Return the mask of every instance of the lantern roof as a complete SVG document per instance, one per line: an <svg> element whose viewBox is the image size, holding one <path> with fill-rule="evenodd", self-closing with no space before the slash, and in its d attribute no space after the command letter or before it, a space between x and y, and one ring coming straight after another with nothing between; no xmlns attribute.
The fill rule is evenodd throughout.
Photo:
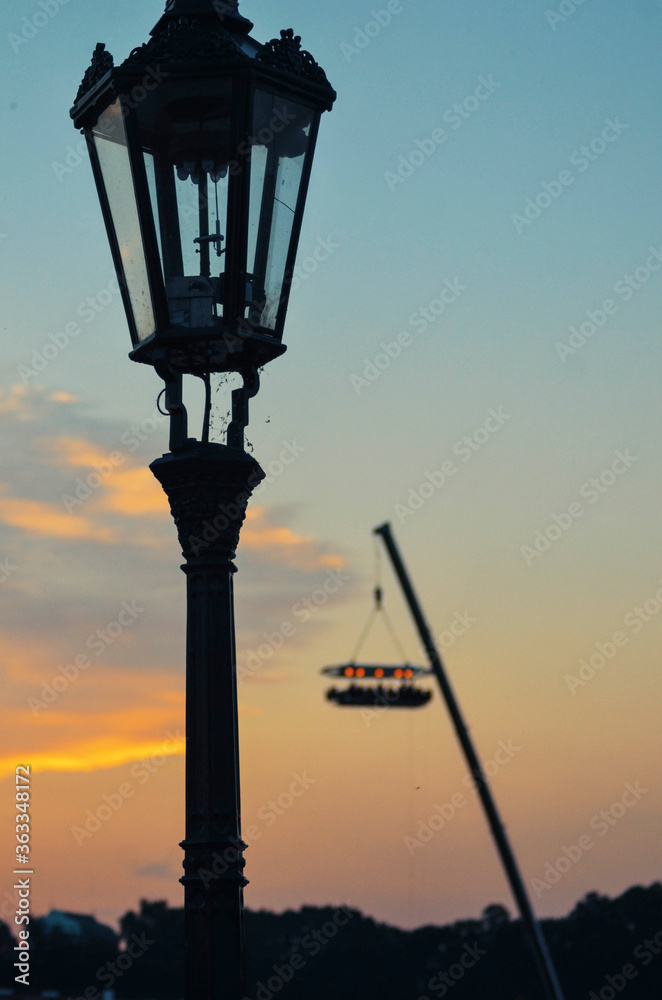
<svg viewBox="0 0 662 1000"><path fill-rule="evenodd" d="M304 87L326 111L331 109L336 95L323 70L310 53L301 48L301 38L290 29L281 31L280 38L261 44L249 35L254 24L239 13L237 0L168 0L165 11L153 29L147 42L135 48L121 65L115 66L112 56L102 43L97 44L89 67L79 88L71 114L77 127L84 125L99 96L109 84L122 89L138 83L144 74L160 66L168 76L214 72L231 64L259 70L272 77L280 78L296 88Z"/></svg>

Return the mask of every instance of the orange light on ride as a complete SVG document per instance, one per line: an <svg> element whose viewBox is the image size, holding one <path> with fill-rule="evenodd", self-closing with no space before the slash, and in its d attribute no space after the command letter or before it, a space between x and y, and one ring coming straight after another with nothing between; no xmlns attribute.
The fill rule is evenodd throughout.
<svg viewBox="0 0 662 1000"><path fill-rule="evenodd" d="M404 678L407 679L412 679L413 677L413 671L409 669L408 669L404 671Z"/></svg>
<svg viewBox="0 0 662 1000"><path fill-rule="evenodd" d="M346 667L344 671L344 675L347 677L353 677L354 675L354 669L351 667Z"/></svg>
<svg viewBox="0 0 662 1000"><path fill-rule="evenodd" d="M377 678L383 678L384 676L384 672L382 668L377 668L375 671L374 676Z"/></svg>
<svg viewBox="0 0 662 1000"><path fill-rule="evenodd" d="M396 669L394 673L394 677L397 679L402 679L403 675L403 671L400 669Z"/></svg>
<svg viewBox="0 0 662 1000"><path fill-rule="evenodd" d="M362 667L356 669L356 677L361 678L365 676L365 672L364 668L360 668Z"/></svg>

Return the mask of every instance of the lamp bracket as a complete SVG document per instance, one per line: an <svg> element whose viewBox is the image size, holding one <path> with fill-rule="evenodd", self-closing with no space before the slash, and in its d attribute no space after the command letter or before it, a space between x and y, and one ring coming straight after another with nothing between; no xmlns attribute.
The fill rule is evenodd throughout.
<svg viewBox="0 0 662 1000"><path fill-rule="evenodd" d="M182 374L171 367L168 358L168 354L164 347L156 347L153 353L153 365L157 373L165 383L165 406L170 418L170 432L169 447L172 452L184 449L192 443L188 437L188 416L183 400L182 384L183 380Z"/></svg>
<svg viewBox="0 0 662 1000"><path fill-rule="evenodd" d="M243 387L232 391L232 418L227 431L227 446L240 451L244 451L244 433L249 421L249 400L259 393L260 383L258 369L252 368L241 372L244 382Z"/></svg>

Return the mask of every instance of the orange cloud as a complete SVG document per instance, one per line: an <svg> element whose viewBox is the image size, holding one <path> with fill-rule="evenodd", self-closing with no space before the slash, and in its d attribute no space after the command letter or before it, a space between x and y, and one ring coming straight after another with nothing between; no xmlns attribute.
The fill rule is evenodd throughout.
<svg viewBox="0 0 662 1000"><path fill-rule="evenodd" d="M81 772L88 772L115 767L138 760L151 757L160 753L168 755L181 755L184 751L184 742L177 743L169 737L164 736L159 740L146 741L142 743L128 742L115 738L104 741L99 741L94 745L82 745L68 749L55 749L43 752L32 752L26 760L30 765L32 774L50 771ZM0 758L0 781L15 772L17 756L9 758ZM169 744L175 745L179 749L169 750Z"/></svg>
<svg viewBox="0 0 662 1000"><path fill-rule="evenodd" d="M94 471L102 469L103 479L94 498L90 498L94 510L110 511L128 516L143 516L168 512L168 503L162 488L146 466L126 467L126 455L118 451L109 453L101 450L93 443L85 439L60 436L52 445L49 441L49 450L55 452L65 466L76 468L88 468ZM111 454L120 457L115 465L110 458Z"/></svg>
<svg viewBox="0 0 662 1000"><path fill-rule="evenodd" d="M168 502L160 485L146 467L123 468L124 456L120 465L113 465L107 452L83 437L60 436L54 439L42 439L41 446L54 458L57 465L74 470L89 469L97 474L96 487L93 482L91 495L78 505L73 482L71 486L73 502L71 513L54 504L15 497L0 497L0 520L29 534L67 539L86 539L109 543L118 543L126 539L123 534L104 524L100 516L107 512L132 517L140 517L168 514ZM152 546L161 544L159 539L145 536L141 538L131 538L131 542ZM100 482L97 470L101 470L102 478ZM0 414L3 402L0 398Z"/></svg>
<svg viewBox="0 0 662 1000"><path fill-rule="evenodd" d="M21 685L36 684L43 682L44 665L52 662L54 658L53 644L48 634L32 630L29 635L8 634L8 630L5 628L0 649L0 665L5 683L16 693Z"/></svg>
<svg viewBox="0 0 662 1000"><path fill-rule="evenodd" d="M263 505L248 508L246 519L246 525L242 532L240 544L250 549L263 552L272 552L275 558L286 560L295 567L310 570L321 568L339 568L344 565L344 560L339 556L319 551L319 545L315 538L297 535L287 526L269 524L269 513Z"/></svg>
<svg viewBox="0 0 662 1000"><path fill-rule="evenodd" d="M78 397L77 397L70 393L62 391L57 391L51 393L49 397L52 401L66 403L71 403L78 402Z"/></svg>
<svg viewBox="0 0 662 1000"><path fill-rule="evenodd" d="M92 468L96 465L104 465L109 463L108 455L91 442L82 438L73 438L65 436L61 436L53 440L48 440L49 451L62 459L62 464L76 468L81 467L88 467Z"/></svg>
<svg viewBox="0 0 662 1000"><path fill-rule="evenodd" d="M12 413L18 413L24 416L28 416L26 404L28 393L27 387L20 385L14 385L9 392L0 391L0 417Z"/></svg>
<svg viewBox="0 0 662 1000"><path fill-rule="evenodd" d="M275 526L265 523L266 512L264 507L254 507L248 509L246 517L247 532L242 537L246 544L253 548L265 547L274 548L298 549L311 543L313 539L295 535L289 528L282 526Z"/></svg>
<svg viewBox="0 0 662 1000"><path fill-rule="evenodd" d="M339 569L345 565L345 560L341 555L325 554L319 557L320 565L324 567Z"/></svg>
<svg viewBox="0 0 662 1000"><path fill-rule="evenodd" d="M169 520L168 502L162 487L145 465L131 465L132 459L118 449L109 452L85 437L62 434L53 438L42 438L39 445L60 468L71 469L84 483L88 481L83 470L89 469L95 476L84 499L76 494L76 485L72 481L70 511L61 510L54 504L18 498L0 497L0 519L31 534L66 539L86 539L109 543L129 542L159 548L164 539L142 532L138 537L104 523L104 515L113 514L132 519L156 519L162 524ZM281 559L298 569L310 571L343 567L344 561L341 556L323 551L315 538L297 535L290 527L273 523L265 506L251 506L248 511L241 542L244 547ZM4 401L0 396L0 415L3 405L26 410L31 397L23 387L16 387ZM63 401L69 401L69 394L60 392L57 396Z"/></svg>
<svg viewBox="0 0 662 1000"><path fill-rule="evenodd" d="M172 675L157 675L145 673L131 694L132 706L109 711L101 709L94 711L58 710L57 704L40 712L38 724L30 714L30 748L22 751L19 733L25 730L25 716L17 725L12 740L13 749L11 755L0 755L0 780L14 774L17 763L29 764L34 774L50 771L69 772L89 772L111 768L160 754L178 756L185 754L185 696L182 680ZM261 714L261 710L250 706L239 706L239 715L252 716ZM122 680L114 676L113 685L121 684Z"/></svg>
<svg viewBox="0 0 662 1000"><path fill-rule="evenodd" d="M94 525L89 519L77 515L69 514L48 503L20 498L5 497L0 499L0 520L13 527L22 529L29 534L70 539L87 539L113 543L118 540L111 528Z"/></svg>
<svg viewBox="0 0 662 1000"><path fill-rule="evenodd" d="M148 468L144 467L117 470L107 481L107 492L98 508L130 516L161 515L169 512L168 501L163 489Z"/></svg>
<svg viewBox="0 0 662 1000"><path fill-rule="evenodd" d="M114 767L158 753L183 754L185 749L183 727L185 712L184 679L172 674L148 672L139 675L115 670L106 675L97 676L91 691L89 685L85 693L94 697L95 707L82 710L80 706L56 702L39 710L36 719L27 705L23 711L14 710L9 726L13 750L11 756L0 756L0 779L14 773L17 760L30 764L34 772L53 771L90 771ZM22 748L22 733L30 732L29 747ZM117 692L123 692L121 705L117 706Z"/></svg>

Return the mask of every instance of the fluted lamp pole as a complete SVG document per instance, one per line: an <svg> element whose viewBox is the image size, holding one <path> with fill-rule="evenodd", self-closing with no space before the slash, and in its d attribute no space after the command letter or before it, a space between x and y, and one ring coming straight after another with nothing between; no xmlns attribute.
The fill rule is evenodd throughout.
<svg viewBox="0 0 662 1000"><path fill-rule="evenodd" d="M251 37L252 26L232 0L170 0L147 41L117 67L102 43L97 46L70 115L85 135L132 340L131 360L152 365L164 383L164 405L170 416L170 451L149 466L168 496L184 557L187 582L186 723L186 820L184 848L186 1000L241 1000L245 995L243 949L244 844L241 839L236 667L233 602L234 556L251 491L265 477L257 462L243 450L249 400L259 389L259 369L285 352L282 338L307 191L321 114L331 109L336 96L325 75L291 30L263 45ZM240 374L241 386L233 391L226 443L210 442L211 378L214 373ZM200 441L190 437L182 391L184 374L203 380L206 400Z"/></svg>

